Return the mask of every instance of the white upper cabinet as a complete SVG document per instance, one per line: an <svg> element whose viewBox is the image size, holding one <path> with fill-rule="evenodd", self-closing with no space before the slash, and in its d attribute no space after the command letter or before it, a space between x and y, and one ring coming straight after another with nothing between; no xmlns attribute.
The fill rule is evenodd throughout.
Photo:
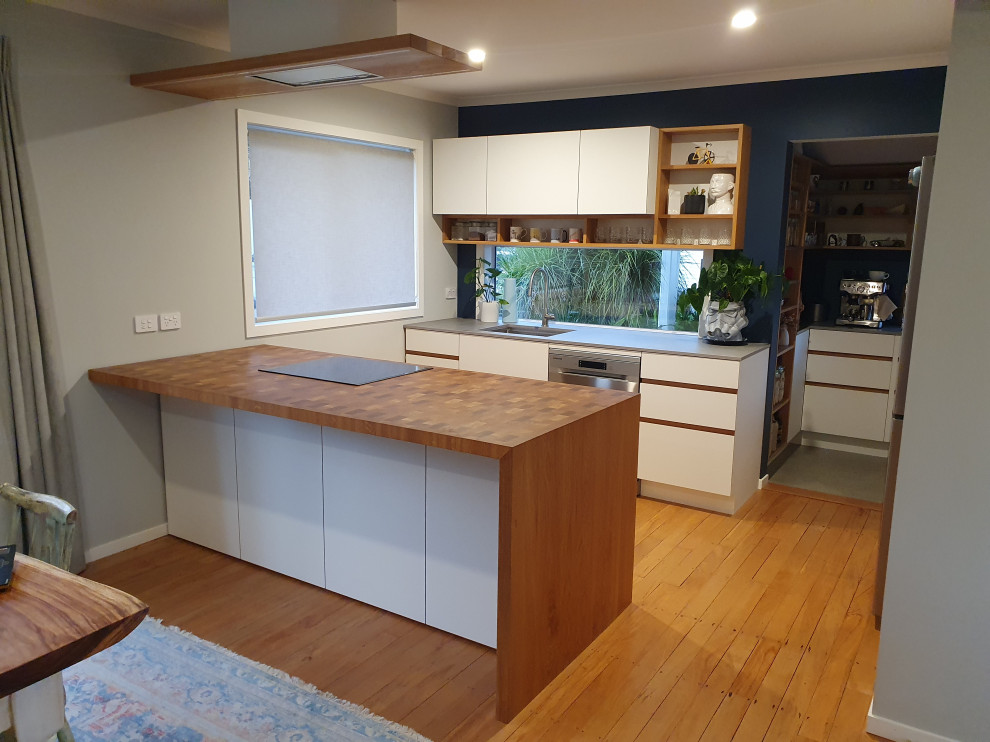
<svg viewBox="0 0 990 742"><path fill-rule="evenodd" d="M578 177L581 131L565 131L488 137L487 196L487 213L503 215L572 215L578 213ZM472 213L470 212L446 211L445 213Z"/></svg>
<svg viewBox="0 0 990 742"><path fill-rule="evenodd" d="M585 130L581 131L578 203L578 213L594 215L619 214L653 214L655 209L658 157L659 129L647 126L637 127Z"/></svg>
<svg viewBox="0 0 990 742"><path fill-rule="evenodd" d="M433 214L445 214L479 215L488 213L486 204L487 194L488 137L470 137L466 138L440 139L433 140Z"/></svg>

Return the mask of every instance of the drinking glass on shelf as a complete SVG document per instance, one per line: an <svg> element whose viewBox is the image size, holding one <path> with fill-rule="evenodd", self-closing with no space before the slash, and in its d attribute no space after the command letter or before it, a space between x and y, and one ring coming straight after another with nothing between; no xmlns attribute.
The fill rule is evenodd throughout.
<svg viewBox="0 0 990 742"><path fill-rule="evenodd" d="M697 229L694 227L685 225L682 229L681 240L680 244L695 245L699 244L699 235Z"/></svg>
<svg viewBox="0 0 990 742"><path fill-rule="evenodd" d="M626 244L636 244L639 238L639 230L632 226L626 226L624 230L624 238L623 242Z"/></svg>
<svg viewBox="0 0 990 742"><path fill-rule="evenodd" d="M706 223L701 225L699 232L698 244L703 245L712 245L711 227Z"/></svg>
<svg viewBox="0 0 990 742"><path fill-rule="evenodd" d="M624 243L624 229L620 226L616 225L611 228L610 237L610 242L614 244L620 244Z"/></svg>
<svg viewBox="0 0 990 742"><path fill-rule="evenodd" d="M648 226L643 226L640 228L639 239L639 244L651 244L653 241L653 237L652 228Z"/></svg>
<svg viewBox="0 0 990 742"><path fill-rule="evenodd" d="M675 226L668 226L665 232L663 244L670 245L679 244L679 228Z"/></svg>
<svg viewBox="0 0 990 742"><path fill-rule="evenodd" d="M602 222L597 225L596 240L599 243L608 243L610 240L610 226L606 223Z"/></svg>
<svg viewBox="0 0 990 742"><path fill-rule="evenodd" d="M722 224L719 228L716 244L722 246L726 246L731 244L731 227L727 224Z"/></svg>

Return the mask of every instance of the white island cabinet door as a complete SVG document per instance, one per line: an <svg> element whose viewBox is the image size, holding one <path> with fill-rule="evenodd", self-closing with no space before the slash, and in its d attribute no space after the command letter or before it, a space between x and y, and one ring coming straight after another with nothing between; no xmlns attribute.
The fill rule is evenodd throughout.
<svg viewBox="0 0 990 742"><path fill-rule="evenodd" d="M435 448L427 448L426 503L426 624L492 647L496 647L497 619L499 480L499 464L497 460Z"/></svg>
<svg viewBox="0 0 990 742"><path fill-rule="evenodd" d="M168 528L170 534L234 557L240 557L234 423L233 410L163 395L160 400Z"/></svg>
<svg viewBox="0 0 990 742"><path fill-rule="evenodd" d="M324 518L327 589L420 622L425 622L425 446L417 444L323 427L325 502Z"/></svg>
<svg viewBox="0 0 990 742"><path fill-rule="evenodd" d="M320 587L325 587L323 556L323 498L321 432L320 426L241 410L234 410L237 451L237 483L239 504L241 559Z"/></svg>
<svg viewBox="0 0 990 742"><path fill-rule="evenodd" d="M466 137L449 139L437 139L433 141L433 214L474 215L487 214L487 137Z"/></svg>
<svg viewBox="0 0 990 742"><path fill-rule="evenodd" d="M580 131L565 131L488 137L487 198L487 213L502 215L577 215Z"/></svg>
<svg viewBox="0 0 990 742"><path fill-rule="evenodd" d="M463 335L460 342L459 355L459 370L474 371L541 380L546 381L548 377L548 367L549 345L544 342L482 337L471 335Z"/></svg>
<svg viewBox="0 0 990 742"><path fill-rule="evenodd" d="M578 207L578 214L604 215L613 214L654 214L657 184L659 130L653 126L635 127L586 130L581 131Z"/></svg>

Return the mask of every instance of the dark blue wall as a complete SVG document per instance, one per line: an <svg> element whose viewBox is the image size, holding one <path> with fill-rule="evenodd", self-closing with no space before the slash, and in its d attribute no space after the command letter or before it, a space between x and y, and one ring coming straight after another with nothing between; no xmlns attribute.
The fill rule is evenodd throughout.
<svg viewBox="0 0 990 742"><path fill-rule="evenodd" d="M774 270L782 264L789 142L795 140L929 133L938 132L945 76L945 67L908 70L592 98L460 108L459 113L459 136L473 136L646 125L672 127L745 123L751 127L752 139L744 253ZM749 338L765 343L776 337L776 314L768 308L779 302L779 292L763 306L752 306ZM468 295L458 302L463 316L473 316L473 303ZM458 262L470 265L474 255L473 246L462 247Z"/></svg>
<svg viewBox="0 0 990 742"><path fill-rule="evenodd" d="M939 129L946 69L938 67L907 70L593 98L460 108L459 113L459 136L474 136L647 125L662 127L676 127L746 123L751 127L752 137L744 252L756 262L778 271L783 262L786 188L792 141L800 140L933 133ZM772 343L771 353L775 353L779 314L771 308L780 306L779 286L764 304L751 307L748 337L754 341ZM462 285L458 303L461 317L474 317L474 303L468 287ZM474 264L474 245L458 248L459 278ZM769 414L765 421L763 457L766 461ZM905 271L904 266L881 267L893 274ZM815 300L809 296L804 302L810 306ZM768 408L772 374L768 380Z"/></svg>

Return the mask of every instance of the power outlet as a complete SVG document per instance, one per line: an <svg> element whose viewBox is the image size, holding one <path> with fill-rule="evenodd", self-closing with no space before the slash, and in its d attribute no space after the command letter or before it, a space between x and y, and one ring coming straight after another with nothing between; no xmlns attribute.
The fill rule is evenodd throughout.
<svg viewBox="0 0 990 742"><path fill-rule="evenodd" d="M160 313L158 317L159 323L159 327L162 331L173 330L181 329L181 316L180 312Z"/></svg>
<svg viewBox="0 0 990 742"><path fill-rule="evenodd" d="M134 321L134 333L141 333L156 332L158 329L156 315L153 314L149 315L135 315L133 319Z"/></svg>
<svg viewBox="0 0 990 742"><path fill-rule="evenodd" d="M445 298L449 300L457 298L457 288L445 288Z"/></svg>

